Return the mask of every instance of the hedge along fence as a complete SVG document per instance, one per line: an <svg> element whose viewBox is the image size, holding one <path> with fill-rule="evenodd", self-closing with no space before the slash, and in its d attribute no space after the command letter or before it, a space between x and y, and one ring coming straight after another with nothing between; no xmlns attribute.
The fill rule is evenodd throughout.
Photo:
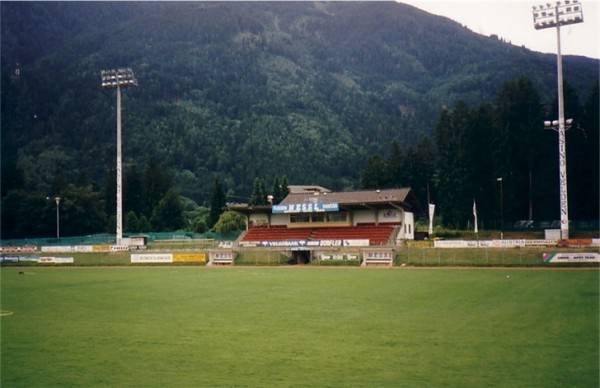
<svg viewBox="0 0 600 388"><path fill-rule="evenodd" d="M562 252L600 252L598 248L568 248L546 247L511 248L439 248L405 247L396 250L394 265L429 266L534 266L555 265L557 264L544 264L543 253ZM570 265L576 266L583 265L578 263L574 263ZM584 265L597 265L597 263Z"/></svg>

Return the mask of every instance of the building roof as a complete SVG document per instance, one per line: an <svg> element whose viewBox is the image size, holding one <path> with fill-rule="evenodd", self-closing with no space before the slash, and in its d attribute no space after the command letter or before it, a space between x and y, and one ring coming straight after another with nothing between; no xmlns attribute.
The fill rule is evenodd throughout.
<svg viewBox="0 0 600 388"><path fill-rule="evenodd" d="M313 185L289 185L288 188L290 193L296 194L301 193L329 193L332 191L328 189L321 186Z"/></svg>
<svg viewBox="0 0 600 388"><path fill-rule="evenodd" d="M291 191L285 199L281 201L280 205L285 205L311 203L338 203L340 211L367 209L382 209L393 207L413 212L417 212L420 208L416 197L410 188L371 190L366 190L347 192L333 192L319 186L293 186L296 188L313 188L318 187L323 190L306 190L300 189ZM262 213L271 213L272 205L258 205L236 204L234 205L229 205L229 209L243 214Z"/></svg>
<svg viewBox="0 0 600 388"><path fill-rule="evenodd" d="M284 205L307 203L311 202L330 203L338 203L342 208L371 207L381 207L388 206L401 207L410 210L415 210L419 207L415 196L410 188L401 188L399 189L367 190L347 192L292 192L279 204Z"/></svg>

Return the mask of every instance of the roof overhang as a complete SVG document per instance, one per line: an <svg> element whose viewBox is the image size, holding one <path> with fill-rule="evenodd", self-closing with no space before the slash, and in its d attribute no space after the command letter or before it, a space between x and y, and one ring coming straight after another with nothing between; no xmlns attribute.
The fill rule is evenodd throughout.
<svg viewBox="0 0 600 388"><path fill-rule="evenodd" d="M373 211L392 208L412 212L418 212L420 207L416 197L410 188L395 189L368 190L349 192L326 192L316 193L302 192L291 193L279 204L284 205L316 203L338 203L340 211L372 210ZM228 209L248 216L252 214L272 214L272 205L258 205L236 204L228 206Z"/></svg>

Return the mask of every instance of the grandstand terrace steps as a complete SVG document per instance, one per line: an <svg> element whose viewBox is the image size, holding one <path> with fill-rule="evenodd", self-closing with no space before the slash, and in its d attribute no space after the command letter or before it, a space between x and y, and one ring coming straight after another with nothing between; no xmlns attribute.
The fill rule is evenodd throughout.
<svg viewBox="0 0 600 388"><path fill-rule="evenodd" d="M250 228L241 240L244 241L258 241L269 240L273 241L292 240L308 240L312 229L310 228L296 228L298 229L276 227L272 228L259 227L257 228Z"/></svg>
<svg viewBox="0 0 600 388"><path fill-rule="evenodd" d="M250 228L240 241L274 241L297 240L349 240L356 239L369 240L372 245L387 244L394 229L394 225L360 225L358 226L328 227L310 228L297 228L275 227L270 228L264 227Z"/></svg>

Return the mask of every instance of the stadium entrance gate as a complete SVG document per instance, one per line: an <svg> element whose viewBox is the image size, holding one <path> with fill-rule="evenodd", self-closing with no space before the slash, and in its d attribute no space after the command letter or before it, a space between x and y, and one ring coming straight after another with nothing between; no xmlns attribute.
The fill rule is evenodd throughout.
<svg viewBox="0 0 600 388"><path fill-rule="evenodd" d="M295 264L307 264L311 262L311 251L307 250L293 249L292 252L291 262Z"/></svg>

